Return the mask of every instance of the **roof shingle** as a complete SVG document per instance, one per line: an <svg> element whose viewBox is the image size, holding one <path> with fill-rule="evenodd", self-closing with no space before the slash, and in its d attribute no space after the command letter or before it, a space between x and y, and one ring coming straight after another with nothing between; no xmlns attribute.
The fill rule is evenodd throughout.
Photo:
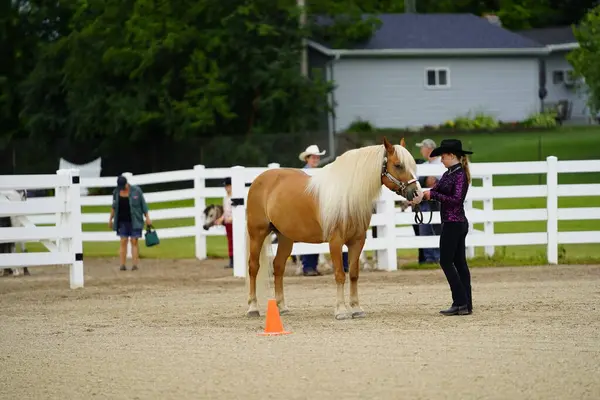
<svg viewBox="0 0 600 400"><path fill-rule="evenodd" d="M544 45L528 38L488 22L485 18L476 16L472 14L409 14L381 14L376 16L383 22L381 26L367 42L350 47L354 50L363 49L375 50L384 49L515 49L542 48ZM324 18L319 23L326 23Z"/></svg>

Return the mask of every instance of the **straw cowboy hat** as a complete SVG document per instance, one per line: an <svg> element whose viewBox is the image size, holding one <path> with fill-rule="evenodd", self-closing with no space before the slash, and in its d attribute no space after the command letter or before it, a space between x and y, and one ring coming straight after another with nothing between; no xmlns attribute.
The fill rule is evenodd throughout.
<svg viewBox="0 0 600 400"><path fill-rule="evenodd" d="M449 153L457 155L474 154L471 151L463 150L461 141L456 139L446 139L441 142L440 146L436 148L431 152L430 157L435 157L440 155L444 153Z"/></svg>
<svg viewBox="0 0 600 400"><path fill-rule="evenodd" d="M301 161L305 161L306 157L312 155L318 155L320 156L325 154L327 150L320 151L317 145L310 145L304 151L299 154L299 158Z"/></svg>

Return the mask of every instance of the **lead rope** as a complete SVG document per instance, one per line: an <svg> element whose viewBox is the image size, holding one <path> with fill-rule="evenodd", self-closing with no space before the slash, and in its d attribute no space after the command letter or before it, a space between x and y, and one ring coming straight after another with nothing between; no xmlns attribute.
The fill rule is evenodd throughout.
<svg viewBox="0 0 600 400"><path fill-rule="evenodd" d="M413 211L415 212L415 216L414 218L415 224L420 225L418 224L423 224L423 214L420 208L420 205L416 204L418 205L413 206ZM430 224L432 220L433 215L433 211L431 207L430 208L430 213L429 220L426 224Z"/></svg>

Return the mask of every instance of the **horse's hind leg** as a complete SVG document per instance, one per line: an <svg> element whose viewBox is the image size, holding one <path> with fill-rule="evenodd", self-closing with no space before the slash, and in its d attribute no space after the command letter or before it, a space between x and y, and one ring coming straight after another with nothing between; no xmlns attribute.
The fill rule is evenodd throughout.
<svg viewBox="0 0 600 400"><path fill-rule="evenodd" d="M248 226L249 240L247 244L249 247L248 270L249 280L249 288L248 307L247 315L252 317L260 315L258 308L256 290L256 285L257 277L260 266L260 258L263 245L264 242L270 232L269 226L267 225L262 226L252 227ZM263 267L268 268L268 265Z"/></svg>
<svg viewBox="0 0 600 400"><path fill-rule="evenodd" d="M293 247L293 241L279 233L278 236L278 246L276 255L273 261L274 273L275 296L280 314L288 313L289 311L285 304L283 288L283 278L286 266L286 262L292 251Z"/></svg>

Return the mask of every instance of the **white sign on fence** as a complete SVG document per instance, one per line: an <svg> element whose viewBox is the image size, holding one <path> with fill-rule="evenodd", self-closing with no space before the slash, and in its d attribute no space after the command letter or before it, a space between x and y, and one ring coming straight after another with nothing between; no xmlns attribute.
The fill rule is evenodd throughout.
<svg viewBox="0 0 600 400"><path fill-rule="evenodd" d="M75 169L58 170L56 175L22 175L2 176L0 180L0 192L26 189L55 188L55 193L54 197L36 198L30 198L25 201L11 201L9 196L0 194L0 217L11 217L19 226L0 228L0 242L9 243L40 241L50 252L6 253L0 254L0 268L57 265L68 265L70 269L70 288L80 288L84 286L83 253L80 190L80 182L79 171ZM31 220L40 215L49 215L53 220L54 226L38 226Z"/></svg>

